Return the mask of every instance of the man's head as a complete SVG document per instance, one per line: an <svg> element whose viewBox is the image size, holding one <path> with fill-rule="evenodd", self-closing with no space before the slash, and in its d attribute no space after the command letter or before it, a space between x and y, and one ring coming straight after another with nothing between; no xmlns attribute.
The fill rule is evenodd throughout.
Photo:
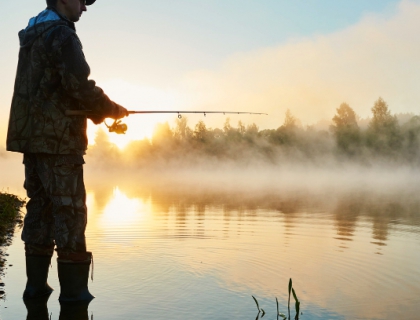
<svg viewBox="0 0 420 320"><path fill-rule="evenodd" d="M48 7L53 7L61 14L67 17L71 22L77 22L80 18L83 12L87 10L86 6L93 4L97 0L46 0Z"/></svg>

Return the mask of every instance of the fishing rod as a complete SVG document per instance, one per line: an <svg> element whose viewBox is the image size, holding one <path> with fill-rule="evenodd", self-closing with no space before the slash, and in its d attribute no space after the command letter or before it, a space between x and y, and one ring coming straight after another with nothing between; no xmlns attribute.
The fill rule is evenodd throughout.
<svg viewBox="0 0 420 320"><path fill-rule="evenodd" d="M176 114L179 119L183 118L181 114L202 114L205 116L208 114L244 114L265 115L269 114L265 113L234 111L164 111L148 110L143 111L128 111L128 114ZM104 122L110 132L114 132L118 134L125 134L128 128L126 124L122 123L121 120L115 120L113 124L109 126ZM66 116L86 116L94 114L92 110L66 110Z"/></svg>

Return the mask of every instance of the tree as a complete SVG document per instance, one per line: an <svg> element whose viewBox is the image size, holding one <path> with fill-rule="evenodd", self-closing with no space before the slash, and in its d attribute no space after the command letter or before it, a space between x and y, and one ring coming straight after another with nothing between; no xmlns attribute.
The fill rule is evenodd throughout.
<svg viewBox="0 0 420 320"><path fill-rule="evenodd" d="M369 128L374 132L379 133L384 133L392 131L395 131L398 125L398 122L395 116L392 116L388 107L387 103L380 97L375 103L371 110L373 117L369 124Z"/></svg>
<svg viewBox="0 0 420 320"><path fill-rule="evenodd" d="M337 114L332 119L335 125L334 127L337 129L354 127L358 127L357 121L356 118L356 114L352 108L346 103L342 103L339 108L335 109L337 110Z"/></svg>
<svg viewBox="0 0 420 320"><path fill-rule="evenodd" d="M226 134L227 134L234 129L232 127L230 124L230 118L228 118L230 117L226 118L223 128L223 130L225 133Z"/></svg>
<svg viewBox="0 0 420 320"><path fill-rule="evenodd" d="M230 118L227 118L224 124L223 130L225 135L225 140L227 143L231 143L231 142L235 143L239 142L242 138L242 135L240 131L242 126L242 129L246 129L245 128L240 121L239 126L239 128L237 129L231 126L230 123Z"/></svg>
<svg viewBox="0 0 420 320"><path fill-rule="evenodd" d="M200 120L196 125L195 127L194 134L195 139L203 142L205 141L208 135L208 131L204 122Z"/></svg>
<svg viewBox="0 0 420 320"><path fill-rule="evenodd" d="M387 154L396 152L401 146L401 136L397 118L391 114L387 104L382 98L379 98L371 109L373 117L368 126L367 141L368 146L380 153L387 153Z"/></svg>
<svg viewBox="0 0 420 320"><path fill-rule="evenodd" d="M296 119L291 113L289 109L287 109L285 115L285 121L284 119L283 127L287 129L296 129L297 126L296 123L297 120Z"/></svg>
<svg viewBox="0 0 420 320"><path fill-rule="evenodd" d="M170 128L168 122L164 122L166 123L158 123L155 128L154 131L153 135L152 140L153 145L158 146L160 146L171 143L173 138L173 133Z"/></svg>
<svg viewBox="0 0 420 320"><path fill-rule="evenodd" d="M259 131L259 127L254 123L250 124L252 125L247 125L246 130L246 134L248 135L255 136L257 135Z"/></svg>
<svg viewBox="0 0 420 320"><path fill-rule="evenodd" d="M285 119L283 125L278 128L270 137L270 140L276 144L293 146L297 141L297 120L291 113L289 109L287 109L285 115Z"/></svg>
<svg viewBox="0 0 420 320"><path fill-rule="evenodd" d="M178 117L176 120L176 125L174 131L174 138L175 138L180 141L184 141L189 140L193 134L191 129L188 127L187 122L187 117L183 117L179 119Z"/></svg>
<svg viewBox="0 0 420 320"><path fill-rule="evenodd" d="M246 127L245 126L242 122L243 121L239 121L238 124L238 132L242 135L244 135L246 131Z"/></svg>
<svg viewBox="0 0 420 320"><path fill-rule="evenodd" d="M404 142L404 158L412 162L419 162L420 160L420 116L413 116L408 122L403 125L401 129Z"/></svg>
<svg viewBox="0 0 420 320"><path fill-rule="evenodd" d="M109 163L115 160L119 160L120 154L121 153L118 147L113 143L109 139L109 135L102 129L104 128L99 128L94 139L95 143L90 149L91 151L91 155L102 163Z"/></svg>
<svg viewBox="0 0 420 320"><path fill-rule="evenodd" d="M331 126L331 130L333 131L338 149L342 151L348 155L353 155L357 153L360 146L360 130L356 120L357 116L353 109L346 103L342 103L339 108L336 109L337 113L332 120L334 124Z"/></svg>

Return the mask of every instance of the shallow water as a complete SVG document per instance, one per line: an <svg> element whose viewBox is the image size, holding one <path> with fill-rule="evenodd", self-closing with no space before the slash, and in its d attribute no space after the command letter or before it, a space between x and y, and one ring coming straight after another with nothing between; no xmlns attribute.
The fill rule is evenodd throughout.
<svg viewBox="0 0 420 320"><path fill-rule="evenodd" d="M283 314L287 312L287 284L291 277L298 297L301 301L302 319L418 319L420 312L420 202L417 196L419 189L376 191L368 189L339 192L329 189L282 192L277 191L260 193L181 189L174 186L154 187L133 183L129 184L101 183L87 180L89 219L86 235L89 249L94 253L94 281L89 283L90 291L97 297L89 304L88 315L96 320L121 319L255 319L258 311L251 295L257 298L262 308L267 312L263 319L276 319L276 296ZM24 254L19 229L9 250L7 273L5 279L6 299L0 302L0 317L4 320L25 319L27 312L21 297L25 283ZM60 307L58 302L59 288L55 264L53 262L48 283L55 289L48 301L48 312L52 319L59 319Z"/></svg>

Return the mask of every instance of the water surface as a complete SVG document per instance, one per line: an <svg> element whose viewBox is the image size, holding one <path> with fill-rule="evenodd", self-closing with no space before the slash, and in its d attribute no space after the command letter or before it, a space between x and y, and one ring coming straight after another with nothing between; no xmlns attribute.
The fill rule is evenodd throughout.
<svg viewBox="0 0 420 320"><path fill-rule="evenodd" d="M263 319L276 319L275 296L279 299L280 311L287 312L287 287L289 278L293 279L294 287L301 302L302 319L417 319L420 312L420 203L417 195L420 189L383 189L379 191L368 188L350 189L340 192L333 188L297 189L286 193L277 190L260 192L242 190L237 192L219 189L181 188L176 184L153 186L145 184L139 179L129 183L87 179L89 218L87 233L88 249L94 253L94 281L89 283L90 290L97 297L89 305L88 314L97 320L132 319L256 319L257 310L251 295L255 296L267 313ZM0 317L5 320L26 319L26 309L21 297L25 283L24 252L18 229L12 246L8 249L10 266L4 280L6 287L6 300L0 302ZM55 263L52 263L49 284L56 289L48 301L48 311L52 319L59 319L60 307L58 302L59 288Z"/></svg>

